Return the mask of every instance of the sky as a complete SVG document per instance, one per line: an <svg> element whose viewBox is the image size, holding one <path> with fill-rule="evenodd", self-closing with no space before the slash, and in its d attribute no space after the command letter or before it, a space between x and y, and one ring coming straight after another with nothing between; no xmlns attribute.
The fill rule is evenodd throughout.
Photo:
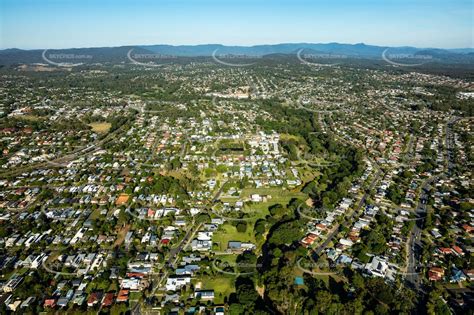
<svg viewBox="0 0 474 315"><path fill-rule="evenodd" d="M330 42L349 43L361 43L385 46L405 46L447 48L474 48L474 0L218 0L0 0L0 49L11 48L31 49L163 44L182 45L207 44L244 45L287 43L326 43Z"/></svg>

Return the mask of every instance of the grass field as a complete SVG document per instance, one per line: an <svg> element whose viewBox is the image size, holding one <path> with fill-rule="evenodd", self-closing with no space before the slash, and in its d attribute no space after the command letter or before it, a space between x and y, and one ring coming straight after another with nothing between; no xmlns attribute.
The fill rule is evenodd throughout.
<svg viewBox="0 0 474 315"><path fill-rule="evenodd" d="M111 124L107 122L94 122L89 124L89 126L91 126L93 132L100 133L104 133L108 132L111 126Z"/></svg>
<svg viewBox="0 0 474 315"><path fill-rule="evenodd" d="M321 280L328 286L331 279L336 282L338 283L343 282L348 282L345 278L340 276L340 275L335 274L333 275L312 275L313 278ZM304 273L303 271L295 266L293 274L294 275L293 279L293 281L296 276L303 277ZM328 270L321 270L321 272L325 272Z"/></svg>
<svg viewBox="0 0 474 315"><path fill-rule="evenodd" d="M238 196L225 196L227 197L222 197L219 199L223 202L227 202L233 204L238 201L240 197Z"/></svg>
<svg viewBox="0 0 474 315"><path fill-rule="evenodd" d="M307 183L307 182L311 181L317 177L321 174L320 172L313 168L305 167L299 167L297 168L300 175L300 178L303 183Z"/></svg>
<svg viewBox="0 0 474 315"><path fill-rule="evenodd" d="M293 198L299 198L305 200L307 199L307 195L301 192L286 190L277 187L275 188L246 188L242 190L241 196L244 198L248 197L253 194L265 195L269 195L272 197L266 201L268 202L262 203L258 204L266 204L270 205L279 203L285 205Z"/></svg>
<svg viewBox="0 0 474 315"><path fill-rule="evenodd" d="M95 220L101 217L101 213L100 215L101 209L98 208L94 210L93 211L90 216L89 219Z"/></svg>
<svg viewBox="0 0 474 315"><path fill-rule="evenodd" d="M29 121L38 121L43 120L46 118L44 117L33 115L20 115L22 116L17 116L18 118Z"/></svg>
<svg viewBox="0 0 474 315"><path fill-rule="evenodd" d="M230 196L226 195L221 197L221 201L233 204L238 200L249 199L252 194L258 194L267 198L265 202L255 202L250 205L246 204L242 211L249 214L250 217L255 217L255 219L264 218L269 214L268 207L277 204L287 205L291 199L295 198L303 200L307 200L308 196L307 194L300 192L298 188L290 190L286 190L280 187L258 188L249 187L241 190L240 196ZM312 178L318 174L308 174Z"/></svg>
<svg viewBox="0 0 474 315"><path fill-rule="evenodd" d="M280 134L280 139L283 140L294 140L298 142L299 143L303 143L306 141L300 136L299 136L288 134Z"/></svg>
<svg viewBox="0 0 474 315"><path fill-rule="evenodd" d="M136 301L140 300L140 299L142 296L142 292L132 292L134 291L130 292L129 297L130 301Z"/></svg>
<svg viewBox="0 0 474 315"><path fill-rule="evenodd" d="M255 244L255 238L253 234L253 226L255 221L248 221L247 224L248 224L247 229L245 233L239 233L235 227L229 223L225 223L220 226L219 230L214 233L213 240L214 243L219 243L217 250L222 251L226 251L227 247L229 241L235 241L250 242Z"/></svg>
<svg viewBox="0 0 474 315"><path fill-rule="evenodd" d="M233 254L228 254L230 255L220 255L216 256L216 261L217 259L224 263L234 264L236 263L237 255Z"/></svg>
<svg viewBox="0 0 474 315"><path fill-rule="evenodd" d="M201 278L196 282L201 282L201 290L214 290L215 295L214 304L224 304L224 297L228 296L235 291L234 283L235 281L235 276L226 275L222 274L222 276L216 275L212 277L205 277Z"/></svg>

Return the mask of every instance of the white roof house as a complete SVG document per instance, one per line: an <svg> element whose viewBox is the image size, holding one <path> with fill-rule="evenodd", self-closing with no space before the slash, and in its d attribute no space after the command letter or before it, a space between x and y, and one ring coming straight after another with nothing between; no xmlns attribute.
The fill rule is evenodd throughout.
<svg viewBox="0 0 474 315"><path fill-rule="evenodd" d="M366 264L365 268L368 272L371 275L381 277L385 277L389 267L387 261L384 259L380 257L376 256L374 256L371 262Z"/></svg>
<svg viewBox="0 0 474 315"><path fill-rule="evenodd" d="M165 286L167 291L175 291L186 285L190 283L191 279L191 277L189 276L179 276L181 277L168 278Z"/></svg>

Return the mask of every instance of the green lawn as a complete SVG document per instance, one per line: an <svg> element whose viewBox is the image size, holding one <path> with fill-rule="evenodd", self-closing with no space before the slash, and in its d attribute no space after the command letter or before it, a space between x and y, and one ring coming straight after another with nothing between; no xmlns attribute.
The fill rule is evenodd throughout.
<svg viewBox="0 0 474 315"><path fill-rule="evenodd" d="M224 298L234 292L235 292L234 281L235 283L235 277L233 276L221 274L223 275L221 276L218 274L212 277L205 277L201 278L196 282L201 282L202 287L200 288L203 290L214 290L215 295L214 304L224 304Z"/></svg>
<svg viewBox="0 0 474 315"><path fill-rule="evenodd" d="M94 210L93 211L89 217L89 219L94 220L95 220L101 217L101 214L100 213L102 209L98 208Z"/></svg>
<svg viewBox="0 0 474 315"><path fill-rule="evenodd" d="M129 300L132 301L138 301L142 296L142 292L130 292L129 296Z"/></svg>
<svg viewBox="0 0 474 315"><path fill-rule="evenodd" d="M254 220L250 221L247 221L247 229L245 233L239 233L236 228L228 222L225 223L220 226L218 231L214 232L213 241L215 243L219 243L219 245L215 250L224 251L227 249L227 245L229 241L238 241L256 243L255 238L253 234L253 226L255 221Z"/></svg>
<svg viewBox="0 0 474 315"><path fill-rule="evenodd" d="M214 258L217 260L219 260L223 262L223 263L226 262L230 264L234 264L236 263L237 255L233 254L229 254L227 255L219 255Z"/></svg>
<svg viewBox="0 0 474 315"><path fill-rule="evenodd" d="M300 178L303 183L307 183L307 182L311 181L317 177L320 176L321 173L317 170L313 168L307 167L296 167L296 168L298 171Z"/></svg>
<svg viewBox="0 0 474 315"><path fill-rule="evenodd" d="M268 215L270 214L268 207L275 204L275 202L261 202L259 203L255 203L249 206L250 205L245 205L242 211L244 213L246 213L252 218L254 223L258 218L264 218Z"/></svg>
<svg viewBox="0 0 474 315"><path fill-rule="evenodd" d="M222 197L219 199L223 202L227 202L231 204L236 204L234 203L238 201L240 197L236 196L225 196L227 197Z"/></svg>
<svg viewBox="0 0 474 315"><path fill-rule="evenodd" d="M248 197L253 194L266 195L271 195L271 198L267 200L267 204L274 204L279 203L285 205L293 198L300 198L305 200L307 197L307 195L301 192L295 192L287 190L283 190L280 186L275 188L243 188L241 196L244 197Z"/></svg>

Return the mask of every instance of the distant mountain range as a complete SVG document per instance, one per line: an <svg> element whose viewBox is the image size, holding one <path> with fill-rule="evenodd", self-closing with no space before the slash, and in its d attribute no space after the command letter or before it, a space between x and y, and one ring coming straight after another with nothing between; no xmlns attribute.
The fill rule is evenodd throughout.
<svg viewBox="0 0 474 315"><path fill-rule="evenodd" d="M174 57L209 57L213 56L228 58L232 56L245 56L258 58L270 55L295 55L301 54L315 58L354 58L381 59L385 57L391 59L414 59L418 58L443 63L474 63L474 48L450 49L403 47L394 47L367 45L362 43L356 44L326 43L289 43L285 44L247 46L228 46L217 44L193 45L154 45L132 46L85 48L56 49L48 50L32 50L10 49L0 50L0 65L10 65L40 63L48 63L44 56L50 61L60 63L130 63L131 53L144 62L154 61L153 56Z"/></svg>
<svg viewBox="0 0 474 315"><path fill-rule="evenodd" d="M211 56L215 50L218 50L218 54L229 54L253 56L262 56L270 54L293 54L302 49L316 51L322 53L338 55L343 55L351 57L381 57L384 50L389 49L390 53L405 54L413 54L420 51L430 51L434 50L441 51L448 53L455 53L459 54L474 53L474 48L460 49L422 49L408 46L402 47L390 47L367 45L362 43L356 44L326 43L290 43L286 44L263 45L249 46L227 46L218 44L196 45L195 46L189 45L174 46L170 45L158 45L140 46L143 48L158 53L182 56Z"/></svg>

